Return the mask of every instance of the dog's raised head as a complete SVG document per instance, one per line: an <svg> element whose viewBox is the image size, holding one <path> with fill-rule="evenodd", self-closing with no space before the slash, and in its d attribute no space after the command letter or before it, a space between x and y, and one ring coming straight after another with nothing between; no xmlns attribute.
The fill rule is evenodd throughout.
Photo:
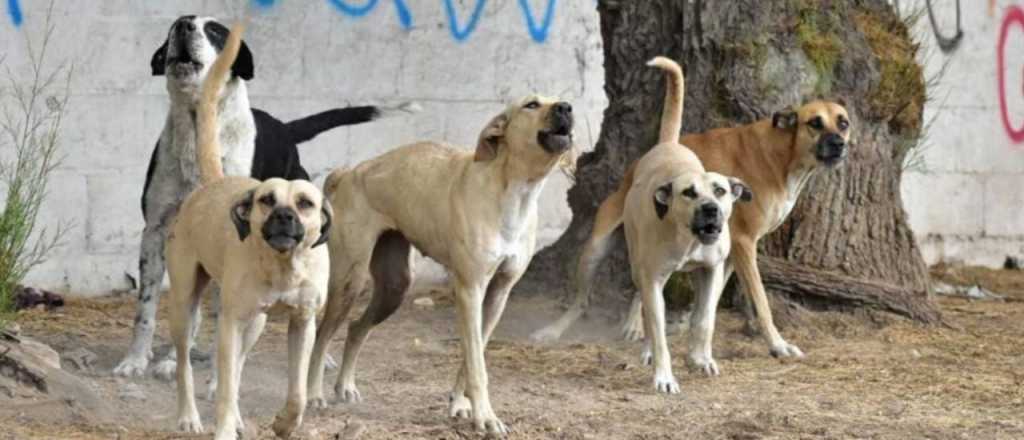
<svg viewBox="0 0 1024 440"><path fill-rule="evenodd" d="M851 122L843 101L816 100L808 103L796 110L789 109L777 112L773 115L772 124L776 129L795 131L794 153L798 155L800 163L808 165L821 165L832 167L842 162L847 157L851 128Z"/></svg>
<svg viewBox="0 0 1024 440"><path fill-rule="evenodd" d="M507 155L517 162L522 164L526 171L539 177L547 174L557 165L565 161L566 156L572 156L574 118L571 105L567 102L552 98L538 95L529 95L508 106L503 112L492 119L480 134L474 157L476 161L490 161L502 155Z"/></svg>
<svg viewBox="0 0 1024 440"><path fill-rule="evenodd" d="M288 255L300 250L313 248L327 242L333 212L329 203L319 190L310 182L301 180L289 181L278 178L273 178L263 182L255 188L242 194L232 205L230 215L238 233L239 239L243 242L251 235L277 253L283 255Z"/></svg>
<svg viewBox="0 0 1024 440"><path fill-rule="evenodd" d="M652 201L655 213L660 220L674 222L677 228L686 228L702 245L711 245L717 241L729 219L735 202L746 202L752 200L753 194L750 189L742 180L712 172L703 173L697 171L684 173L655 189Z"/></svg>
<svg viewBox="0 0 1024 440"><path fill-rule="evenodd" d="M199 17L192 15L186 15L178 18L172 25L163 44L156 50L151 60L152 75L157 76L167 76L169 92L186 90L198 93L198 87L202 82L219 53L223 48L229 33L229 28L209 17ZM238 55L232 66L232 76L248 81L254 77L254 64L252 55L246 44L242 42Z"/></svg>

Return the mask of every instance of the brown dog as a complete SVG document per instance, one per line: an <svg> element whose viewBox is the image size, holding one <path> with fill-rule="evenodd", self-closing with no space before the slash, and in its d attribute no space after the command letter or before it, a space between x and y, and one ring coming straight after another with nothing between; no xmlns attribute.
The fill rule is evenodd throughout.
<svg viewBox="0 0 1024 440"><path fill-rule="evenodd" d="M742 179L757 196L751 203L737 205L729 222L732 248L725 275L726 279L736 270L757 313L759 326L770 346L771 354L777 357L803 357L801 350L783 339L774 324L757 264L757 241L782 224L792 209L800 193L814 174L833 167L845 160L850 132L850 120L844 103L818 100L806 104L799 109L776 112L772 117L739 127L717 129L699 134L683 136L680 142L696 153L706 170ZM634 180L635 162L627 171L619 188L602 202L595 217L594 227L581 255L576 275L574 303L558 320L534 333L534 340L551 340L559 338L564 331L583 314L589 302L591 280L596 266L606 250L607 237L622 224L626 195ZM635 298L623 328L626 338L635 340L643 336L640 298Z"/></svg>

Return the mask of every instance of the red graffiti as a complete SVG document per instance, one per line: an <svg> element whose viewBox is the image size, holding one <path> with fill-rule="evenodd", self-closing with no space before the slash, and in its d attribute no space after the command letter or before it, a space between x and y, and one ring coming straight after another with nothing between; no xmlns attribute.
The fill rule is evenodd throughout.
<svg viewBox="0 0 1024 440"><path fill-rule="evenodd" d="M1003 20L997 44L997 74L999 101L1002 122L1005 130L1011 141L1018 145L1024 142L1024 123L1018 126L1013 125L1007 101L1006 72L1006 66L1005 51L1011 27L1017 26L1024 30L1024 10L1017 6L1010 6ZM1024 87L1020 91L1024 95Z"/></svg>

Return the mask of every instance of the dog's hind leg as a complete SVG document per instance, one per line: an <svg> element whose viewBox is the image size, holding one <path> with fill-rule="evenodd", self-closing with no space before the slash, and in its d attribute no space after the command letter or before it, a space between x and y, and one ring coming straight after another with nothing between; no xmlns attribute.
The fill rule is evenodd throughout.
<svg viewBox="0 0 1024 440"><path fill-rule="evenodd" d="M596 214L592 231L581 252L571 288L574 292L573 302L565 312L555 321L531 334L531 339L538 341L551 341L559 339L564 332L583 315L589 304L594 274L598 265L607 253L609 246L609 238L622 223L622 217L628 186L620 186L620 188L601 203Z"/></svg>
<svg viewBox="0 0 1024 440"><path fill-rule="evenodd" d="M396 231L386 231L379 237L371 257L370 270L374 284L374 292L370 303L360 319L350 324L345 344L341 370L335 389L337 396L344 402L357 402L362 399L355 385L355 365L362 345L373 327L390 317L400 306L412 281L411 245L403 235Z"/></svg>
<svg viewBox="0 0 1024 440"><path fill-rule="evenodd" d="M177 424L180 431L191 433L202 432L203 428L195 403L195 398L192 366L189 352L194 340L193 336L198 324L200 297L202 289L209 282L209 277L195 261L191 259L171 265L172 270L170 274L171 280L170 303L168 307L168 318L170 325L170 331L178 361L177 370L178 405Z"/></svg>
<svg viewBox="0 0 1024 440"><path fill-rule="evenodd" d="M328 405L323 392L324 361L326 357L330 341L347 317L356 299L363 292L369 279L368 271L365 267L367 258L355 260L362 262L349 266L342 262L332 261L331 271L328 288L327 305L321 322L316 331L316 337L312 354L307 384L308 400L309 405L315 408L324 408Z"/></svg>
<svg viewBox="0 0 1024 440"><path fill-rule="evenodd" d="M725 274L724 263L711 268L700 269L693 272L692 277L697 291L697 299L690 322L689 341L689 347L687 362L690 368L701 372L707 376L719 376L719 369L712 355L712 341L714 333L717 306L725 284Z"/></svg>

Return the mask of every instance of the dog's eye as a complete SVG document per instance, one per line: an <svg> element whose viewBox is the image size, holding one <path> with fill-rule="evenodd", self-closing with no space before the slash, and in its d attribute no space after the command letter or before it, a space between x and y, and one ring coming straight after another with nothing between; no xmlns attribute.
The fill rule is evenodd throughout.
<svg viewBox="0 0 1024 440"><path fill-rule="evenodd" d="M681 192L681 196L682 195L691 199L695 199L697 198L697 194L695 189L692 185Z"/></svg>
<svg viewBox="0 0 1024 440"><path fill-rule="evenodd" d="M715 185L714 190L714 194L717 198L721 198L725 195L727 191L725 189L720 186Z"/></svg>
<svg viewBox="0 0 1024 440"><path fill-rule="evenodd" d="M820 130L824 129L824 125L823 121L820 117L816 117L808 122L808 125L816 130Z"/></svg>
<svg viewBox="0 0 1024 440"><path fill-rule="evenodd" d="M267 194L263 196L258 199L259 203L271 207L275 205L276 201L274 196L271 192L271 194Z"/></svg>
<svg viewBox="0 0 1024 440"><path fill-rule="evenodd" d="M298 201L297 205L299 208L304 210L313 208L315 206L313 202L308 199L304 198Z"/></svg>
<svg viewBox="0 0 1024 440"><path fill-rule="evenodd" d="M532 101L523 106L525 107L523 108L532 109L536 109L540 107L540 103L537 101Z"/></svg>
<svg viewBox="0 0 1024 440"><path fill-rule="evenodd" d="M838 127L840 131L844 131L848 129L849 125L848 121L844 119L840 119L837 124L837 128Z"/></svg>

